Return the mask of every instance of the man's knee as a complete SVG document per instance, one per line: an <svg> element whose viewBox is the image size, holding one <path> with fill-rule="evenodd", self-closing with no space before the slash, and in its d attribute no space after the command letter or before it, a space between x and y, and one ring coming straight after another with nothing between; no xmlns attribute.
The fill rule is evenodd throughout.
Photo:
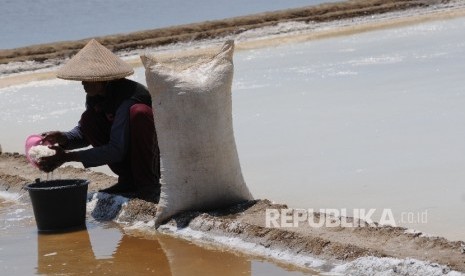
<svg viewBox="0 0 465 276"><path fill-rule="evenodd" d="M153 122L153 114L152 109L150 106L143 104L135 104L130 107L130 118L131 122L133 122L141 120L147 120L151 122Z"/></svg>

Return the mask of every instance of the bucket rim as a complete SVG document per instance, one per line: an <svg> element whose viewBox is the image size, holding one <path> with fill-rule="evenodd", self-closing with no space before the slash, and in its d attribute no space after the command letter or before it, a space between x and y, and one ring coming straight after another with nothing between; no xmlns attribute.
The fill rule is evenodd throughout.
<svg viewBox="0 0 465 276"><path fill-rule="evenodd" d="M35 181L37 182L27 184L24 188L25 190L30 191L47 191L54 190L71 188L75 188L89 185L90 181L86 179L56 179L58 180ZM69 183L67 184L58 185L42 186L37 186L48 182L49 183L58 182L56 183L62 182Z"/></svg>

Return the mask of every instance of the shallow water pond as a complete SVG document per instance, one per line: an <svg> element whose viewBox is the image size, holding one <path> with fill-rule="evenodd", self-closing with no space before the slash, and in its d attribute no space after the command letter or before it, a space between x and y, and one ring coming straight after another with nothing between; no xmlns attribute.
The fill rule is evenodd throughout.
<svg viewBox="0 0 465 276"><path fill-rule="evenodd" d="M253 275L316 275L310 271L300 271L294 267L282 267L269 261L233 252L229 252L218 248L202 247L192 243L166 235L156 234L143 237L135 231L126 235L117 224L112 222L99 222L87 217L87 229L73 232L57 234L38 234L30 203L0 197L0 269L2 275L87 275L91 274L100 275Z"/></svg>

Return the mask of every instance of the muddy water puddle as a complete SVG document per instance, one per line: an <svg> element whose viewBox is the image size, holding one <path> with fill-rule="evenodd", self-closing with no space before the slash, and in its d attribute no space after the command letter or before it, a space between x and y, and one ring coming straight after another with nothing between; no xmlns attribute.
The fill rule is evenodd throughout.
<svg viewBox="0 0 465 276"><path fill-rule="evenodd" d="M38 234L30 203L16 200L12 195L9 199L4 199L0 193L0 269L2 275L183 275L313 275L317 275L316 272L300 270L296 267L279 265L270 261L240 253L227 251L223 249L200 246L187 241L160 234L142 235L140 231L133 231L129 234L125 233L118 224L111 222L100 222L88 217L86 223L87 229L73 232L57 234Z"/></svg>

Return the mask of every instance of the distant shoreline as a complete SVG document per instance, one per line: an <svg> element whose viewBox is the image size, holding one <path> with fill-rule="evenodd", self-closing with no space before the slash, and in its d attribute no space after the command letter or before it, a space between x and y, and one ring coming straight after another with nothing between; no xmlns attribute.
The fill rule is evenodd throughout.
<svg viewBox="0 0 465 276"><path fill-rule="evenodd" d="M228 19L125 34L97 37L99 41L119 55L134 67L141 66L139 55L156 53L157 58L181 58L200 54L212 45L228 39L235 39L236 51L253 49L346 35L389 28L395 28L435 20L445 20L465 16L465 2L457 0L354 0L349 2L326 4L303 8L239 17ZM0 89L11 86L55 78L55 70L88 42L88 39L74 41L51 43L0 51ZM244 22L255 22L244 27ZM213 27L205 31L208 26Z"/></svg>
<svg viewBox="0 0 465 276"><path fill-rule="evenodd" d="M105 46L115 52L155 47L178 43L183 43L209 39L216 39L232 35L237 35L249 30L266 27L275 26L279 23L292 22L319 23L336 21L364 16L384 14L389 12L428 7L442 3L453 3L455 0L432 0L428 1L414 0L355 0L343 2L323 4L301 8L272 12L263 13L220 20L211 21L129 33L94 37ZM83 47L90 38L78 40L50 43L12 49L0 50L0 64L6 64L12 62L34 61L39 62L57 59L66 59L73 55Z"/></svg>

